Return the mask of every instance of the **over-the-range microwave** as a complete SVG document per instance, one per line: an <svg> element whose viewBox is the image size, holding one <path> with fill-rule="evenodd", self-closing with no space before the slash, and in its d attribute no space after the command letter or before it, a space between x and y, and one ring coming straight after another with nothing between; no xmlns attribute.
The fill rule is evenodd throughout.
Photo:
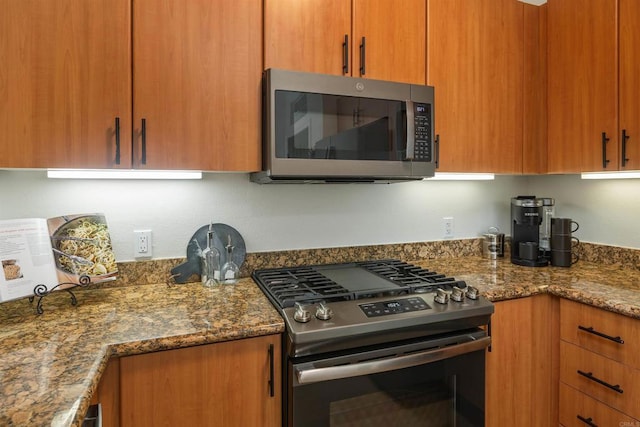
<svg viewBox="0 0 640 427"><path fill-rule="evenodd" d="M387 182L417 180L434 175L437 159L437 149L434 139L434 87L358 78L269 69L264 72L262 85L263 99L263 172L251 173L251 180L260 183L342 182Z"/></svg>

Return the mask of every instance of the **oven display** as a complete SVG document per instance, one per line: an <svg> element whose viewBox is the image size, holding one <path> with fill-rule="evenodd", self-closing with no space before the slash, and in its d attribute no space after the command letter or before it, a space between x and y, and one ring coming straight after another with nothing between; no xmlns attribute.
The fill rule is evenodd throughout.
<svg viewBox="0 0 640 427"><path fill-rule="evenodd" d="M393 314L404 313L408 312L426 310L431 308L425 301L418 297L413 297L411 298L371 303L359 304L359 306L367 317L375 317Z"/></svg>

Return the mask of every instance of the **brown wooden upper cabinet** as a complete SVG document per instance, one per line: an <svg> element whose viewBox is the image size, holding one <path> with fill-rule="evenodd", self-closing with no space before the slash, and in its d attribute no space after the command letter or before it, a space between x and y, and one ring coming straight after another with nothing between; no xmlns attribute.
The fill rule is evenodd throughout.
<svg viewBox="0 0 640 427"><path fill-rule="evenodd" d="M627 169L640 169L640 64L638 60L637 47L640 42L640 4L635 0L548 0L548 126L549 172L554 173L593 171L613 171Z"/></svg>
<svg viewBox="0 0 640 427"><path fill-rule="evenodd" d="M265 68L277 68L421 84L426 83L426 0L339 0L265 0Z"/></svg>
<svg viewBox="0 0 640 427"><path fill-rule="evenodd" d="M187 2L179 0L97 0L89 2L80 0L34 0L27 2L0 0L3 12L0 17L0 54L6 65L0 73L0 125L4 131L0 144L0 167L50 167L184 169L253 171L260 169L260 88L262 33L262 2L258 0Z"/></svg>
<svg viewBox="0 0 640 427"><path fill-rule="evenodd" d="M131 24L129 0L95 0L90 2L79 0L36 0L28 1L0 0L0 57L3 63L0 70L0 167L19 168L64 167L131 167ZM118 117L119 121L121 148L119 166L116 157L116 121Z"/></svg>
<svg viewBox="0 0 640 427"><path fill-rule="evenodd" d="M436 109L435 124L440 143L440 171L457 172L534 173L544 172L546 165L540 159L539 152L545 149L544 92L540 45L544 40L540 25L543 20L540 9L514 0L429 0L427 14L427 40L428 64L427 83L435 87Z"/></svg>

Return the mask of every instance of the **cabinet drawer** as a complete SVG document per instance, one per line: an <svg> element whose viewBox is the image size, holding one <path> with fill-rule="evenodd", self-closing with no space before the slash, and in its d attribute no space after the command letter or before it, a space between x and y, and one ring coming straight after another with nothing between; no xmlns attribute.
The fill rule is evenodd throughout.
<svg viewBox="0 0 640 427"><path fill-rule="evenodd" d="M612 408L596 400L565 384L560 383L560 413L559 417L560 424L566 427L585 427L590 425L588 420L594 425L601 427L612 426L616 427L620 426L633 427L640 426L639 421Z"/></svg>
<svg viewBox="0 0 640 427"><path fill-rule="evenodd" d="M565 383L602 402L620 411L636 418L640 417L640 371L589 351L567 342L561 341L560 346L560 380ZM591 378L587 378L587 374L591 374Z"/></svg>
<svg viewBox="0 0 640 427"><path fill-rule="evenodd" d="M575 344L594 352L636 368L640 370L640 352L636 349L640 348L640 320L628 317L572 301L562 299L560 303L560 321L561 329L560 333L561 339Z"/></svg>

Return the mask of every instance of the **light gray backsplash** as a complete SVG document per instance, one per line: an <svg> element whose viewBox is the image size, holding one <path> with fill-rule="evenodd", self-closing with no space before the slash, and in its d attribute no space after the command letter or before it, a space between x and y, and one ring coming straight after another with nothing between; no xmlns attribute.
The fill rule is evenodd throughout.
<svg viewBox="0 0 640 427"><path fill-rule="evenodd" d="M586 241L640 248L639 227L636 219L640 211L640 202L633 200L638 191L640 181L616 182L586 182L575 176L554 176L528 177L498 176L495 181L458 182L430 181L393 184L261 185L250 183L247 174L205 174L203 181L139 181L55 180L47 179L44 171L0 170L3 200L0 206L0 219L27 217L49 217L72 213L103 212L107 217L118 262L133 260L133 230L143 228L153 229L153 258L184 257L187 243L194 231L211 220L231 225L243 235L249 252L353 246L443 240L442 217L454 216L454 239L475 238L495 224L509 235L509 202L513 195L532 194L557 198L557 213L580 221L581 228L577 236Z"/></svg>
<svg viewBox="0 0 640 427"><path fill-rule="evenodd" d="M546 196L556 198L556 216L572 218L580 224L580 228L575 234L581 241L633 248L640 248L640 179L620 180L581 180L579 175L559 175L529 177L528 189L539 197Z"/></svg>

